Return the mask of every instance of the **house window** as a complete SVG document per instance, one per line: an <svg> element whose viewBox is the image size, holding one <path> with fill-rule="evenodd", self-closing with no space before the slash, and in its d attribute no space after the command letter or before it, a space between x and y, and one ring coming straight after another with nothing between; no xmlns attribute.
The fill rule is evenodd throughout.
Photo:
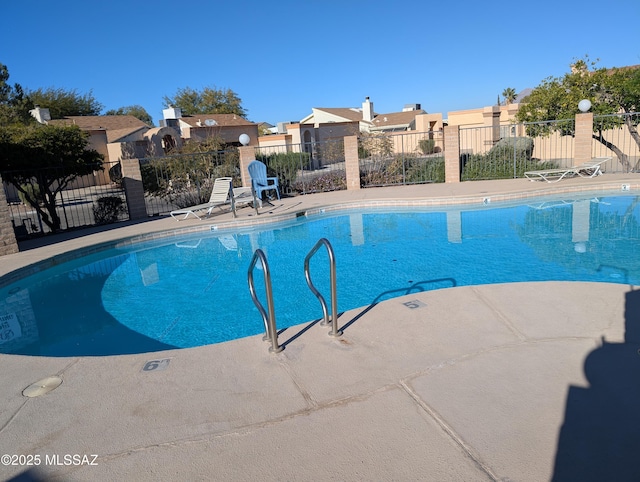
<svg viewBox="0 0 640 482"><path fill-rule="evenodd" d="M501 139L514 137L516 136L516 126L514 125L509 125L505 126L500 126L500 137Z"/></svg>

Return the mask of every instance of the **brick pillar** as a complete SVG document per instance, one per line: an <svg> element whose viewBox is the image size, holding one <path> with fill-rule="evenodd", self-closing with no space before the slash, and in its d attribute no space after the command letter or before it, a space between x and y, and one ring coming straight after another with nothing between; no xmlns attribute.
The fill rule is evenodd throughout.
<svg viewBox="0 0 640 482"><path fill-rule="evenodd" d="M358 136L345 136L344 141L345 167L346 173L347 190L357 190L361 189L358 144Z"/></svg>
<svg viewBox="0 0 640 482"><path fill-rule="evenodd" d="M444 126L444 143L445 165L445 182L450 183L456 183L460 182L461 175L460 154L460 149L459 126L456 125L452 126Z"/></svg>
<svg viewBox="0 0 640 482"><path fill-rule="evenodd" d="M141 219L148 217L146 209L142 179L139 161L138 159L123 159L121 162L123 181L123 185L126 197L127 204L130 220Z"/></svg>
<svg viewBox="0 0 640 482"><path fill-rule="evenodd" d="M592 146L593 124L593 115L592 111L587 113L580 113L575 116L575 136L574 159L574 165L578 165L592 160Z"/></svg>
<svg viewBox="0 0 640 482"><path fill-rule="evenodd" d="M8 205L5 194L2 178L0 176L0 256L11 254L18 252L19 250L12 223Z"/></svg>
<svg viewBox="0 0 640 482"><path fill-rule="evenodd" d="M256 160L255 150L255 146L240 146L239 149L241 181L243 187L251 187L251 179L248 170L248 165L251 161Z"/></svg>

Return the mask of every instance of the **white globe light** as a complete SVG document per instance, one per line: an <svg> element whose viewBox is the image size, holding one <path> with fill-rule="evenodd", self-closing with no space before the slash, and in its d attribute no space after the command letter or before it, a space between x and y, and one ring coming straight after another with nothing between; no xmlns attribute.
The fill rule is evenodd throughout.
<svg viewBox="0 0 640 482"><path fill-rule="evenodd" d="M250 141L250 137L246 134L241 134L239 137L239 141L242 145L246 146L248 145Z"/></svg>
<svg viewBox="0 0 640 482"><path fill-rule="evenodd" d="M584 99L580 101L578 105L579 110L584 113L588 112L590 109L592 104L591 103L588 99Z"/></svg>

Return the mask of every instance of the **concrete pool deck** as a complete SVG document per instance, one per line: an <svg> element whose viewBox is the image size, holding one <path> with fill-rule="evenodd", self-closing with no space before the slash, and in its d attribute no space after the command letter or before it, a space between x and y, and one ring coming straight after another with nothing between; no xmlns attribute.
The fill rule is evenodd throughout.
<svg viewBox="0 0 640 482"><path fill-rule="evenodd" d="M58 358L0 355L0 455L33 456L13 459L39 466L0 465L0 480L275 480L427 480L432 481L519 480L639 480L640 413L637 409L640 396L640 290L625 284L542 282L463 287L416 293L343 313L338 321L345 334L337 339L327 335L329 328L312 323L286 329L279 337L286 350L271 355L260 336L197 348L121 356ZM391 202L398 199L469 204L545 194L622 191L624 185L640 193L640 175L629 174L565 180L557 184L512 180L367 189L287 198L261 211L260 220L344 203ZM26 251L0 258L0 275L67 251L126 237L179 228L196 228L233 220L227 213L204 221L159 219L80 236L70 232L57 244L25 243ZM27 399L21 392L32 383L50 376L61 377L61 386L41 396ZM252 222L256 212L243 207L236 222ZM145 370L153 360L167 360L155 370Z"/></svg>

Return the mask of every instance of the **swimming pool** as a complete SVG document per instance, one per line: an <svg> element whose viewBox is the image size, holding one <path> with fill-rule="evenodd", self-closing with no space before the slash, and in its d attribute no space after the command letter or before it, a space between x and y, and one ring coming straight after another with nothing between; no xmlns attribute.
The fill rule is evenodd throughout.
<svg viewBox="0 0 640 482"><path fill-rule="evenodd" d="M322 314L318 301L307 288L303 269L305 256L320 238L327 238L333 246L337 263L338 309L344 311L410 293L447 287L508 282L562 280L595 281L640 284L639 216L638 196L608 196L583 198L529 201L529 205L499 206L466 210L418 210L414 209L341 211L304 217L273 226L242 230L234 233L220 231L111 248L61 264L0 288L0 352L55 356L101 355L144 352L217 343L263 332L263 321L252 302L247 285L247 268L257 247L266 253L271 271L278 329L320 318ZM310 262L314 282L328 300L328 258L323 249ZM261 271L255 270L256 286L260 299L264 299Z"/></svg>

